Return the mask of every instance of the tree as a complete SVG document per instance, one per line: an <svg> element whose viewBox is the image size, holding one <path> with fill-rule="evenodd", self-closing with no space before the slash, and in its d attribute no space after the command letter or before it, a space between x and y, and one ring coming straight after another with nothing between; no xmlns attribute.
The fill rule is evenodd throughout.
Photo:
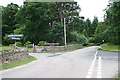
<svg viewBox="0 0 120 80"><path fill-rule="evenodd" d="M113 2L112 4L111 2L106 10L105 19L105 23L109 26L109 30L105 33L109 34L108 38L110 43L116 44L120 44L119 40L120 28L120 2Z"/></svg>
<svg viewBox="0 0 120 80"><path fill-rule="evenodd" d="M85 29L89 37L92 36L92 28L90 19L88 19L90 18L86 19L85 25L84 29Z"/></svg>
<svg viewBox="0 0 120 80"><path fill-rule="evenodd" d="M3 39L6 34L10 34L13 33L13 30L16 29L15 24L18 22L16 21L15 20L15 16L19 8L20 7L16 4L10 3L12 4L8 4L7 7L3 7L2 10L2 40L4 45L4 39Z"/></svg>
<svg viewBox="0 0 120 80"><path fill-rule="evenodd" d="M94 35L94 42L97 43L102 43L103 39L105 42L108 42L108 34L106 34L106 30L107 31L109 27L103 22L99 22L98 26L96 28Z"/></svg>
<svg viewBox="0 0 120 80"><path fill-rule="evenodd" d="M95 30L98 24L98 18L96 17L95 16L91 25L92 29L91 30L91 35L94 35Z"/></svg>
<svg viewBox="0 0 120 80"><path fill-rule="evenodd" d="M51 42L58 43L60 43L60 45L63 45L64 40L63 33L63 27L60 22L58 22L54 21L50 30L50 35L49 35L51 39Z"/></svg>
<svg viewBox="0 0 120 80"><path fill-rule="evenodd" d="M63 34L63 19L65 16L66 20L66 24L68 28L69 25L67 24L72 24L73 21L74 23L74 19L72 19L73 16L80 16L77 14L79 14L78 10L79 8L76 2L75 3L70 2L62 3L33 3L35 2L31 3L27 2L28 3L25 3L23 7L22 6L16 16L16 20L18 20L18 23L16 25L17 29L13 31L18 34L19 33L25 34L24 35L24 42L28 41L29 40L33 43L38 44L39 41L56 42L58 42L62 44L63 42L62 43L63 39L62 41L64 35ZM64 12L62 11L64 8ZM68 19L70 19L71 17L71 20Z"/></svg>

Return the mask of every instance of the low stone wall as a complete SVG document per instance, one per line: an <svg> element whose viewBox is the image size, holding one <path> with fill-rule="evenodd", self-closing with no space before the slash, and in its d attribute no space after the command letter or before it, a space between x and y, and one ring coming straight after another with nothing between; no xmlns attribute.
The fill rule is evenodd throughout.
<svg viewBox="0 0 120 80"><path fill-rule="evenodd" d="M66 50L64 49L69 50L73 49L77 46L82 46L80 45L69 45L65 48L64 46L36 46L35 50L36 48L36 52L58 52Z"/></svg>
<svg viewBox="0 0 120 80"><path fill-rule="evenodd" d="M38 47L37 45L36 50L36 52L50 52L63 51L65 50L65 47L63 46L44 46Z"/></svg>
<svg viewBox="0 0 120 80"><path fill-rule="evenodd" d="M11 51L1 51L0 54L0 62L3 63L11 63L20 61L29 59L30 57L28 53L26 52L28 51L17 50L13 50Z"/></svg>

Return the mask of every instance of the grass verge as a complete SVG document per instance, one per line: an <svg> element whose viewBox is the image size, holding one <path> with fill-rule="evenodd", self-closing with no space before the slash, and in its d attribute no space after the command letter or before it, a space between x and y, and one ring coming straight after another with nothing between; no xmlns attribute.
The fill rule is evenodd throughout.
<svg viewBox="0 0 120 80"><path fill-rule="evenodd" d="M120 80L120 74L117 79L118 80Z"/></svg>
<svg viewBox="0 0 120 80"><path fill-rule="evenodd" d="M35 60L36 60L36 58L31 56L30 59L21 61L20 62L16 62L8 64L2 64L2 68L0 68L2 70L8 69L11 68L18 66L20 66L26 64Z"/></svg>
<svg viewBox="0 0 120 80"><path fill-rule="evenodd" d="M120 52L120 50L118 46L119 45L108 44L105 44L101 45L101 46L100 50L107 51L116 52Z"/></svg>
<svg viewBox="0 0 120 80"><path fill-rule="evenodd" d="M33 48L28 48L28 52L31 52L29 53L33 52Z"/></svg>
<svg viewBox="0 0 120 80"><path fill-rule="evenodd" d="M2 46L1 48L0 46L0 51L5 50L11 50L15 49L15 47L9 46Z"/></svg>
<svg viewBox="0 0 120 80"><path fill-rule="evenodd" d="M80 49L87 47L89 46L76 46L72 49L66 50L63 52L69 52Z"/></svg>

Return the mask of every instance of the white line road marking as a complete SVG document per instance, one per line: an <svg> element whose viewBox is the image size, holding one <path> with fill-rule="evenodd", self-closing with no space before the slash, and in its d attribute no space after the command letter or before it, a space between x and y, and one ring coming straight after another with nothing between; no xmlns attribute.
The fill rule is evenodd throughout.
<svg viewBox="0 0 120 80"><path fill-rule="evenodd" d="M92 75L94 68L96 59L98 52L97 50L95 54L95 55L90 67L88 72L86 78L91 78L92 76Z"/></svg>
<svg viewBox="0 0 120 80"><path fill-rule="evenodd" d="M101 57L99 57L98 61L98 65L97 74L97 78L102 78L102 66L101 61Z"/></svg>

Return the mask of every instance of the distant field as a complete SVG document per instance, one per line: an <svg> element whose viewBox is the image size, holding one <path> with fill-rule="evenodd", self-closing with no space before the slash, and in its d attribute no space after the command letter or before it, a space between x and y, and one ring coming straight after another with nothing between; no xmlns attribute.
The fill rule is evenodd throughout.
<svg viewBox="0 0 120 80"><path fill-rule="evenodd" d="M118 46L119 45L108 44L104 44L102 45L101 46L101 50L107 51L120 52L120 50Z"/></svg>
<svg viewBox="0 0 120 80"><path fill-rule="evenodd" d="M2 46L1 48L0 46L0 51L3 50L11 50L15 49L15 47L9 46Z"/></svg>

